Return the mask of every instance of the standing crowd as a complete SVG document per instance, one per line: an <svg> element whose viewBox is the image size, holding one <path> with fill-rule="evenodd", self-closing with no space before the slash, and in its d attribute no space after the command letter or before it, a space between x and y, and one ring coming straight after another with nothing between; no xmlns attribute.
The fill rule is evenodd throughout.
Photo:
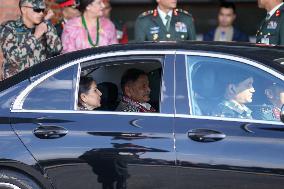
<svg viewBox="0 0 284 189"><path fill-rule="evenodd" d="M54 26L49 20L55 15L52 10L46 10L46 6L44 0L19 0L19 6L21 14L19 19L3 23L0 27L0 46L4 56L3 69L3 78L7 78L12 76L23 70L48 58L59 54L88 48L128 42L126 26L122 22L110 20L111 5L109 0L56 0L62 11L62 20ZM177 9L177 0L156 0L157 4L156 8L140 14L136 20L134 37L136 42L151 41L165 41L196 40L196 34L193 16L188 12L181 9ZM275 45L284 45L284 5L283 0L258 0L258 4L259 8L263 8L267 11L267 15L259 25L259 29L256 34L256 42L261 43ZM220 4L218 16L218 25L203 36L203 40L208 41L236 41L249 42L249 37L233 25L236 15L236 9L233 3L225 3Z"/></svg>

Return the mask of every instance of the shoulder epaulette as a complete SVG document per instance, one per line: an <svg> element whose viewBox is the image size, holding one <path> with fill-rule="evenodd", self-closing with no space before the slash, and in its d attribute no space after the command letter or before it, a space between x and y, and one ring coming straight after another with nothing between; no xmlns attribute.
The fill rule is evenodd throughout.
<svg viewBox="0 0 284 189"><path fill-rule="evenodd" d="M154 14L154 10L149 10L147 11L146 11L139 15L139 17L143 17Z"/></svg>
<svg viewBox="0 0 284 189"><path fill-rule="evenodd" d="M192 15L187 11L182 9L174 9L174 12L179 13L183 13L187 15L191 15L190 16Z"/></svg>

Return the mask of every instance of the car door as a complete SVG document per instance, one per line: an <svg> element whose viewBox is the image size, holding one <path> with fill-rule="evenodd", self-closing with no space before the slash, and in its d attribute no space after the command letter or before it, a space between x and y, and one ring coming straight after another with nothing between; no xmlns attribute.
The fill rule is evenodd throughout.
<svg viewBox="0 0 284 189"><path fill-rule="evenodd" d="M173 132L173 67L174 55L161 55L163 59L162 66L162 77L163 89L160 95L164 97L160 102L160 113L142 113L99 111L76 111L76 91L78 87L78 79L80 75L80 65L66 66L52 72L35 81L33 85L16 100L11 114L13 127L25 145L27 147L56 188L64 189L91 188L173 188L175 178L173 174L175 170L175 159ZM131 59L136 59L134 54Z"/></svg>
<svg viewBox="0 0 284 189"><path fill-rule="evenodd" d="M182 64L176 64L176 71L180 74L176 74L176 98L175 133L178 169L177 172L177 188L223 189L228 188L234 189L255 188L261 189L270 188L282 188L284 181L284 131L284 125L279 120L259 117L256 112L267 113L268 109L265 103L267 103L266 89L275 84L283 85L283 75L261 64L249 60L227 55L221 55L210 53L189 53L184 56L181 52L177 57ZM254 90L251 103L245 104L252 112L252 118L226 117L225 114L218 116L214 113L227 94L223 85L227 79L232 77L231 71L235 72L240 75L243 73L249 74L253 79L253 86Z"/></svg>

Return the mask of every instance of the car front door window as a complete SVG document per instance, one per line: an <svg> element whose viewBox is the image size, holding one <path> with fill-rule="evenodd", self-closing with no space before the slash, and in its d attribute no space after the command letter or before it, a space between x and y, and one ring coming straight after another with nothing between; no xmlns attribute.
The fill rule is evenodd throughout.
<svg viewBox="0 0 284 189"><path fill-rule="evenodd" d="M272 121L280 121L280 109L284 102L284 82L280 79L265 71L251 65L249 65L236 61L218 58L194 56L189 56L187 64L188 72L188 85L190 85L189 89L192 105L192 114L197 115L213 116L220 117L233 118L250 119Z"/></svg>

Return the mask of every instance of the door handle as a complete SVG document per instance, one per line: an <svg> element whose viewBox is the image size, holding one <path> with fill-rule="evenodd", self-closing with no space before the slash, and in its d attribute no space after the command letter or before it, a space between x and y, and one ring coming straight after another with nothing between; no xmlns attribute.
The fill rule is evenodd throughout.
<svg viewBox="0 0 284 189"><path fill-rule="evenodd" d="M193 129L188 132L188 137L192 140L199 142L215 142L223 139L227 136L225 134L217 131L206 129Z"/></svg>
<svg viewBox="0 0 284 189"><path fill-rule="evenodd" d="M64 128L59 126L55 126L51 125L52 126L40 126L35 129L34 130L33 132L35 136L41 139L52 139L59 138L65 136L68 132L69 131Z"/></svg>

